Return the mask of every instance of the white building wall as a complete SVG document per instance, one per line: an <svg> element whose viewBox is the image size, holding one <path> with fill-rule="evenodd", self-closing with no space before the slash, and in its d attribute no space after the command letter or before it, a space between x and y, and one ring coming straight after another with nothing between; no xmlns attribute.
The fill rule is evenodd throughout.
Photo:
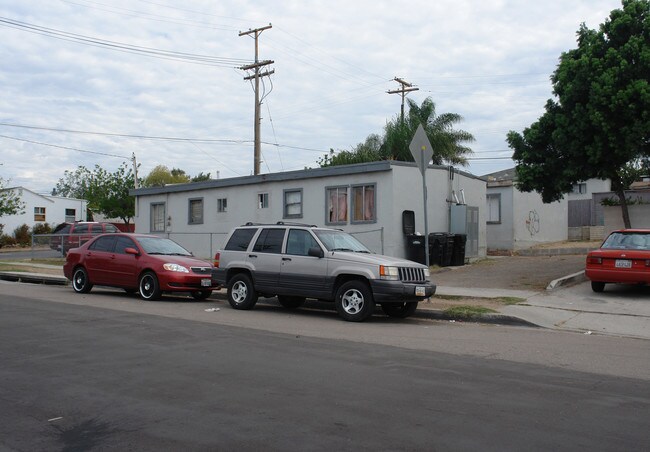
<svg viewBox="0 0 650 452"><path fill-rule="evenodd" d="M540 243L567 240L568 236L568 205L566 197L560 201L546 204L542 202L541 196L535 192L530 193L515 191L513 195L513 217L514 239L514 250L528 248Z"/></svg>
<svg viewBox="0 0 650 452"><path fill-rule="evenodd" d="M21 213L14 215L8 215L0 217L0 224L4 224L4 234L11 235L15 229L26 223L31 229L36 223L47 223L52 227L64 222L66 219L65 213L67 209L75 209L75 221L81 221L86 219L87 201L73 198L66 198L39 194L25 188L18 187L7 189L17 194L24 206ZM45 207L45 221L35 221L34 207Z"/></svg>

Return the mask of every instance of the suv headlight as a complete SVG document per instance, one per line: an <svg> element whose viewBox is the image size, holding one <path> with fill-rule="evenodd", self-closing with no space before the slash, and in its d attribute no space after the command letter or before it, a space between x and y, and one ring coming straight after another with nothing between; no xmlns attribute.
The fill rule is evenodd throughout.
<svg viewBox="0 0 650 452"><path fill-rule="evenodd" d="M181 265L173 263L165 263L163 266L164 269L168 271L176 272L189 273L189 270L185 267Z"/></svg>
<svg viewBox="0 0 650 452"><path fill-rule="evenodd" d="M425 268L424 271L425 278L428 280L430 279L430 270L429 268Z"/></svg>
<svg viewBox="0 0 650 452"><path fill-rule="evenodd" d="M380 265L380 270L379 268L380 275L380 279L387 280L399 280L399 275L398 268L396 267Z"/></svg>

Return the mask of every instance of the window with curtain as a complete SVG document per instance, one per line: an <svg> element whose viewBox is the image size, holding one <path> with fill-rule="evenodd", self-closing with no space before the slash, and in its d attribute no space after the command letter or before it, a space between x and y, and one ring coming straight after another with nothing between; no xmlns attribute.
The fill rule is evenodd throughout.
<svg viewBox="0 0 650 452"><path fill-rule="evenodd" d="M347 223L348 217L348 191L347 187L333 187L326 189L327 214L326 221L327 224L343 224Z"/></svg>
<svg viewBox="0 0 650 452"><path fill-rule="evenodd" d="M352 187L352 222L376 222L375 196L376 188L374 183L366 185L356 186Z"/></svg>
<svg viewBox="0 0 650 452"><path fill-rule="evenodd" d="M151 205L151 223L150 228L151 232L164 232L165 228L165 203L156 203Z"/></svg>

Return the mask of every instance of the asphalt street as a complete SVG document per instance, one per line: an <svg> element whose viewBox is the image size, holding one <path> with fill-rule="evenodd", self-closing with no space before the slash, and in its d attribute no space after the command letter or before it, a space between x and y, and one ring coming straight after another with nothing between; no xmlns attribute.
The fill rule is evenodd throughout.
<svg viewBox="0 0 650 452"><path fill-rule="evenodd" d="M609 337L598 337L523 328L452 324L430 321L379 321L361 325L344 322L322 311L292 315L269 307L247 312L229 310L205 311L221 304L173 298L151 304L112 291L100 291L92 296L78 296L68 288L5 283L0 285L0 449L17 450L524 450L643 450L650 442L650 401L647 341ZM527 355L547 355L539 362Z"/></svg>

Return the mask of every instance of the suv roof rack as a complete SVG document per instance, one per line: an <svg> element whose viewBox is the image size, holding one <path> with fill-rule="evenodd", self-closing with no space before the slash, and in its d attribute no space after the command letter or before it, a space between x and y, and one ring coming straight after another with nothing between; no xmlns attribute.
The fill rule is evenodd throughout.
<svg viewBox="0 0 650 452"><path fill-rule="evenodd" d="M295 222L289 222L279 221L275 223L262 223L248 222L243 225L244 226L265 226L274 225L293 226L314 227L318 227L318 225L312 224L299 223Z"/></svg>

